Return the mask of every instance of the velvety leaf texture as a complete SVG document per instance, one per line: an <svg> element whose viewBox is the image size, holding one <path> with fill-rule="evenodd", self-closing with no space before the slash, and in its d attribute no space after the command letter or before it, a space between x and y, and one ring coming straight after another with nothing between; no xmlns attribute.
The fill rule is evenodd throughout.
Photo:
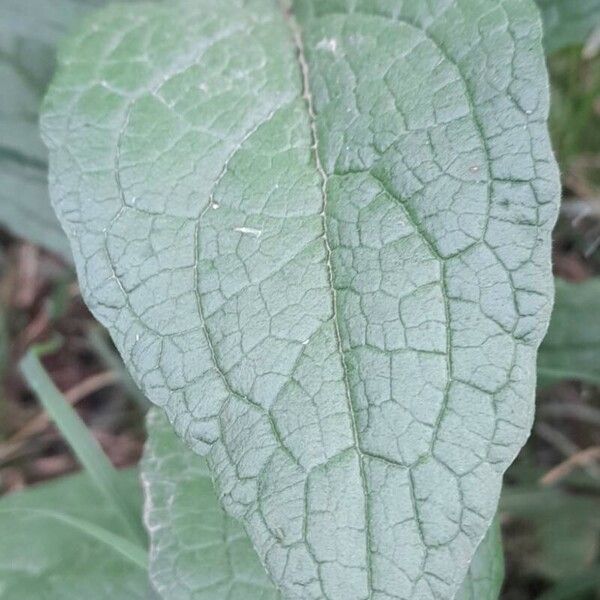
<svg viewBox="0 0 600 600"><path fill-rule="evenodd" d="M51 197L72 244L84 295L94 313L110 330L129 367L149 399L164 408L177 431L196 452L205 453L227 513L242 520L261 559L284 598L308 600L451 599L457 594L473 555L495 515L502 476L527 437L532 420L536 354L551 308L550 233L556 217L559 185L546 128L548 93L537 8L529 0L444 0L433 3L391 0L297 0L289 12L272 0L196 1L150 7L115 7L101 13L63 48L60 71L45 103L42 128L51 153Z"/></svg>
<svg viewBox="0 0 600 600"><path fill-rule="evenodd" d="M600 386L600 325L597 318L600 313L600 278L593 278L580 284L567 282L559 279L556 280L556 299L548 333L541 346L538 358L538 379L540 385L548 385L564 379L576 379Z"/></svg>
<svg viewBox="0 0 600 600"><path fill-rule="evenodd" d="M280 597L266 575L242 527L223 513L213 488L206 460L191 452L174 433L166 418L158 409L153 409L147 417L148 440L142 464L142 478L145 490L145 521L151 537L150 573L153 584L165 600L272 600ZM497 521L489 530L477 551L456 600L497 600L504 573L504 566L499 525Z"/></svg>
<svg viewBox="0 0 600 600"><path fill-rule="evenodd" d="M42 599L47 600L80 600L84 598L99 600L147 600L153 597L149 588L147 572L134 565L113 549L61 520L49 516L48 512L87 521L115 533L121 533L115 527L115 516L106 503L99 502L96 488L86 475L79 475L10 495L0 500L0 529L3 533L0 548L0 597L4 600ZM136 470L120 473L121 483L136 501L141 502Z"/></svg>

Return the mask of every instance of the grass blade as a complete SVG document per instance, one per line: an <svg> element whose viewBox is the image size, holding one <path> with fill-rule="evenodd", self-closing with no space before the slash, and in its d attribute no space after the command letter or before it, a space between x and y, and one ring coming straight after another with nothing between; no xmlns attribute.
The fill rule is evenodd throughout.
<svg viewBox="0 0 600 600"><path fill-rule="evenodd" d="M42 346L35 346L29 350L20 363L20 368L27 382L57 426L98 489L114 509L128 533L128 537L145 547L145 536L138 511L123 492L115 475L117 473L98 443L92 436L83 422L51 380L40 361L38 356L45 351Z"/></svg>

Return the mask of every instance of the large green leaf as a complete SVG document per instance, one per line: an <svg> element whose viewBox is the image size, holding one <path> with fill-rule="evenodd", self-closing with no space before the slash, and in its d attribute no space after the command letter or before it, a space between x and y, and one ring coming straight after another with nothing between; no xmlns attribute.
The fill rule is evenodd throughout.
<svg viewBox="0 0 600 600"><path fill-rule="evenodd" d="M495 513L503 473L527 438L533 415L536 350L546 328L551 301L550 232L556 218L559 185L546 129L548 94L537 8L525 0L446 0L435 4L386 0L297 0L290 20L274 0L202 0L143 7L115 7L100 14L63 48L60 71L48 96L43 117L43 133L50 148L52 200L71 241L85 298L100 321L108 326L131 371L151 400L164 407L176 429L196 452L205 453L229 515L242 519L260 557L285 598L313 599L453 598Z"/></svg>
<svg viewBox="0 0 600 600"><path fill-rule="evenodd" d="M86 598L97 600L149 599L148 572L127 555L129 542L118 538L121 532L115 526L115 516L107 503L99 502L96 487L86 475L78 475L4 497L0 502L0 528L2 535L0 546L0 597L4 600L40 599L47 600L79 600ZM140 499L136 471L120 473L122 483L139 505Z"/></svg>
<svg viewBox="0 0 600 600"><path fill-rule="evenodd" d="M173 600L266 600L280 597L268 579L242 527L224 514L218 503L206 461L192 452L176 437L164 415L156 409L148 413L147 424L149 436L142 465L142 477L145 489L145 520L151 536L151 580L163 598ZM503 579L504 567L499 524L494 523L478 549L457 600L497 600Z"/></svg>
<svg viewBox="0 0 600 600"><path fill-rule="evenodd" d="M600 25L600 0L536 0L542 13L544 25L544 43L546 50L550 53L566 47L583 44L594 29Z"/></svg>
<svg viewBox="0 0 600 600"><path fill-rule="evenodd" d="M600 312L600 278L594 278L580 284L571 283L558 279L556 281L556 300L548 333L541 346L538 358L538 377L540 386L548 385L564 379L576 379L600 386L600 323L598 319Z"/></svg>

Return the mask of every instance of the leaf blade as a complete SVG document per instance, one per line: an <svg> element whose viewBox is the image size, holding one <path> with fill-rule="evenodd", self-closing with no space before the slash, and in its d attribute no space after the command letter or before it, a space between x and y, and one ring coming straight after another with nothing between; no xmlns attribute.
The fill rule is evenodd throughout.
<svg viewBox="0 0 600 600"><path fill-rule="evenodd" d="M67 525L75 530L100 542L105 546L129 561L143 571L146 571L148 566L146 551L127 539L96 525L92 522L80 519L55 511L44 508L35 509L29 508L0 509L0 514L19 516L36 517L44 518L58 521Z"/></svg>
<svg viewBox="0 0 600 600"><path fill-rule="evenodd" d="M501 531L499 521L497 517L477 550L466 577L455 600L498 600L504 579L505 570Z"/></svg>
<svg viewBox="0 0 600 600"><path fill-rule="evenodd" d="M123 8L105 12L64 50L64 68L48 98L43 123L52 158L53 200L73 244L86 301L111 334L150 399L165 408L178 433L198 452L207 452L227 512L244 521L261 558L286 597L323 598L412 597L450 598L456 593L496 510L502 474L528 435L533 409L535 351L547 324L552 292L548 238L557 213L558 178L545 127L548 103L538 15L530 1L461 0L426 11L413 4L378 2L296 2L294 6L303 47L296 47L284 17L272 1L255 0L224 11L207 1L134 13ZM144 41L158 24L171 34L155 48ZM98 66L98 47L109 53Z"/></svg>
<svg viewBox="0 0 600 600"><path fill-rule="evenodd" d="M75 600L84 597L124 597L140 600L150 598L146 571L133 565L131 561L93 537L66 523L64 519L77 525L92 524L93 529L109 541L123 541L111 508L104 502L98 502L97 489L86 474L79 474L14 493L0 499L0 521L4 537L0 546L0 593L7 598L32 598L43 597L49 600ZM121 484L136 503L141 503L136 470L118 472ZM62 522L54 517L59 512Z"/></svg>

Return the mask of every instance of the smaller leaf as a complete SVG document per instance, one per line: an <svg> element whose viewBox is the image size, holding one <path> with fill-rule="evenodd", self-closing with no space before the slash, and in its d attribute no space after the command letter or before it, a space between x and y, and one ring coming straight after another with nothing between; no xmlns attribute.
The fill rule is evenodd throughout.
<svg viewBox="0 0 600 600"><path fill-rule="evenodd" d="M225 514L218 503L206 461L189 450L174 433L162 411L154 409L148 413L147 424L149 436L142 465L142 476L145 492L145 521L151 537L150 576L153 584L163 598L171 600L268 600L280 597L270 581L241 525Z"/></svg>
<svg viewBox="0 0 600 600"><path fill-rule="evenodd" d="M455 600L497 600L502 587L505 572L501 530L498 518L496 519L478 548L473 560L466 578Z"/></svg>
<svg viewBox="0 0 600 600"><path fill-rule="evenodd" d="M46 600L119 599L146 600L152 597L148 588L147 573L141 566L144 553L133 548L131 543L121 537L110 505L99 500L96 488L88 475L84 473L3 497L0 501L0 529L2 536L0 547L0 598L8 600L42 599ZM139 491L135 469L118 473L119 483L134 503L140 504Z"/></svg>
<svg viewBox="0 0 600 600"><path fill-rule="evenodd" d="M579 285L556 279L556 300L548 333L541 346L538 357L538 386L543 387L564 379L580 380L595 385L600 385L600 323L597 318L600 311L600 278L593 278Z"/></svg>

